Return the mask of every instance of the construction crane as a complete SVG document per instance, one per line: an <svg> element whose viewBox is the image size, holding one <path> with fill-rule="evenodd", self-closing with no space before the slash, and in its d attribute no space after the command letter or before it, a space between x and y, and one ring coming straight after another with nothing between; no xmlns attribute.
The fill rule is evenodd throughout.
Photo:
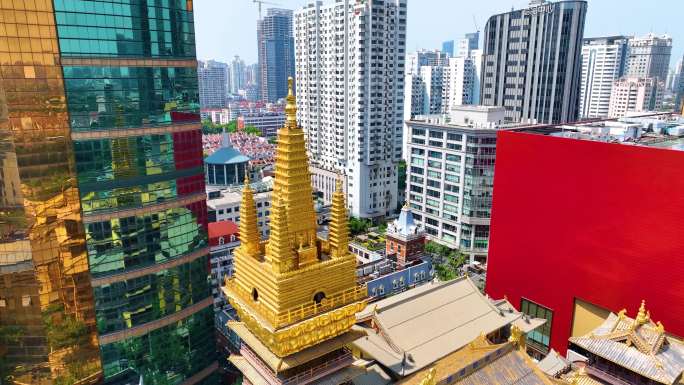
<svg viewBox="0 0 684 385"><path fill-rule="evenodd" d="M480 31L480 29L477 23L477 21L475 16L474 14L472 15L474 24L476 31L477 32L479 33Z"/></svg>
<svg viewBox="0 0 684 385"><path fill-rule="evenodd" d="M262 18L262 4L275 5L279 5L281 4L266 1L260 0L252 0L253 3L257 3L258 5L259 20L263 19Z"/></svg>

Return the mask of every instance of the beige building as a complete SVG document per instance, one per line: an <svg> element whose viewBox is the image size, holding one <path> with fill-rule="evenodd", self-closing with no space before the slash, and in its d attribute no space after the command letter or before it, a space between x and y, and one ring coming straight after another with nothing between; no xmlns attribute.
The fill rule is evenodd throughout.
<svg viewBox="0 0 684 385"><path fill-rule="evenodd" d="M628 77L619 79L614 82L611 94L608 113L610 118L619 118L624 116L629 112L639 112L654 111L660 109L662 106L664 83L654 78L648 78Z"/></svg>

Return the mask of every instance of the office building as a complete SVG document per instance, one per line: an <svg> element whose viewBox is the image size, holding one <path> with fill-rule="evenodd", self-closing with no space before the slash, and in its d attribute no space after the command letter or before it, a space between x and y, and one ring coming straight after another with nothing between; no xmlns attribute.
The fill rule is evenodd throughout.
<svg viewBox="0 0 684 385"><path fill-rule="evenodd" d="M625 77L614 81L609 102L608 116L612 118L617 118L625 116L629 112L635 112L658 111L662 106L662 101L664 86L664 82L656 79L658 78L645 78Z"/></svg>
<svg viewBox="0 0 684 385"><path fill-rule="evenodd" d="M657 78L663 82L666 80L671 58L672 44L672 38L667 35L658 36L652 33L642 37L634 37L629 40L629 52L626 75L632 77L641 77L645 78L650 77Z"/></svg>
<svg viewBox="0 0 684 385"><path fill-rule="evenodd" d="M325 5L321 2L312 3L295 12L295 41L298 119L307 135L307 143L314 174L333 172L346 175L347 184L345 188L351 216L368 218L384 216L397 210L398 164L401 158L403 115L404 65L406 30L406 0L393 0L384 2L336 2Z"/></svg>
<svg viewBox="0 0 684 385"><path fill-rule="evenodd" d="M213 303L207 277L209 255L201 144L200 105L193 30L192 0L163 5L145 1L96 2L74 1L2 3L2 14L18 15L13 26L0 31L9 53L0 55L3 77L1 87L0 159L12 182L3 183L3 202L0 229L0 264L2 271L2 298L12 286L10 299L0 298L0 321L3 326L15 326L22 330L8 357L15 381L28 384L125 384L210 383L217 367L213 331ZM153 24L160 38L149 40Z"/></svg>
<svg viewBox="0 0 684 385"><path fill-rule="evenodd" d="M684 101L684 58L677 61L674 72L672 82L672 91L675 95L675 111L681 111L684 107L683 103Z"/></svg>
<svg viewBox="0 0 684 385"><path fill-rule="evenodd" d="M213 299L215 311L219 311L228 307L228 302L221 291L221 287L227 279L231 277L233 273L233 252L239 245L238 233L239 229L237 224L231 221L223 221L219 222L210 222L208 225L208 236L210 248L210 273Z"/></svg>
<svg viewBox="0 0 684 385"><path fill-rule="evenodd" d="M646 298L651 311L672 335L684 336L684 322L680 311L673 311L672 304L684 302L684 287L681 278L684 268L677 257L684 249L684 239L681 235L681 219L684 214L684 181L681 176L684 159L682 139L684 120L625 118L617 135L610 133L620 127L603 125L547 127L501 131L497 139L497 158L494 181L496 188L493 204L486 292L495 297L505 294L515 307L526 313L546 318L549 328L540 335L528 336L528 345L546 354L551 348L565 356L569 338L585 335L601 324L610 312L617 313L627 304L629 314L636 314L640 302ZM521 217L525 228L521 231ZM666 197L662 200L648 197Z"/></svg>
<svg viewBox="0 0 684 385"><path fill-rule="evenodd" d="M255 63L245 66L245 84L249 87L253 87L259 89L260 80L259 82L260 77L259 64Z"/></svg>
<svg viewBox="0 0 684 385"><path fill-rule="evenodd" d="M277 129L283 125L285 121L285 114L282 112L269 112L265 111L263 112L251 112L242 114L237 120L239 125L248 126L252 126L258 129L264 137L273 138L276 136Z"/></svg>
<svg viewBox="0 0 684 385"><path fill-rule="evenodd" d="M365 308L365 287L357 286L355 272L356 260L348 251L349 228L345 200L339 183L333 201L330 228L327 240L318 237L307 157L304 131L297 125L295 97L290 87L287 100L286 125L279 130L276 163L276 169L269 228L271 237L262 243L258 235L256 208L252 191L248 186L242 191L241 218L239 236L241 243L234 253L235 269L233 276L222 288L239 317L240 322L229 322L227 326L243 340L239 352L228 358L242 373L246 384L270 384L315 383L336 385L346 383L361 371L353 365L354 359L346 345L362 335L353 329L357 312Z"/></svg>
<svg viewBox="0 0 684 385"><path fill-rule="evenodd" d="M208 213L208 218L210 222L221 222L228 221L239 224L241 220L240 206L241 202L241 196L244 186L236 186L229 188L222 188L210 187L208 190L208 199L207 203ZM273 184L271 180L263 180L265 181L251 183L250 187L253 191L254 199L257 211L257 224L259 231L260 237L267 237Z"/></svg>
<svg viewBox="0 0 684 385"><path fill-rule="evenodd" d="M199 60L197 69L199 84L200 102L201 108L221 108L226 107L228 91L228 80L229 68L227 64L211 60L204 62Z"/></svg>
<svg viewBox="0 0 684 385"><path fill-rule="evenodd" d="M234 95L238 95L241 89L242 91L246 85L245 82L245 62L236 55L233 59L230 64L230 92Z"/></svg>
<svg viewBox="0 0 684 385"><path fill-rule="evenodd" d="M441 51L450 57L454 57L455 42L454 40L450 40L442 43L442 46Z"/></svg>
<svg viewBox="0 0 684 385"><path fill-rule="evenodd" d="M479 38L480 34L478 30L477 32L465 34L464 38L458 41L458 49L457 56L467 57L471 55L471 51L479 49Z"/></svg>
<svg viewBox="0 0 684 385"><path fill-rule="evenodd" d="M260 92L260 99L267 102L275 102L287 96L287 79L294 76L294 43L292 17L292 10L270 8L266 11L266 15L257 22L259 68Z"/></svg>
<svg viewBox="0 0 684 385"><path fill-rule="evenodd" d="M578 118L581 51L587 5L586 1L568 1L552 2L533 0L528 8L495 15L490 18L485 27L483 48L484 64L481 88L481 104L506 107L506 122L525 122L554 123L574 121Z"/></svg>
<svg viewBox="0 0 684 385"><path fill-rule="evenodd" d="M585 118L596 118L608 116L611 93L614 82L625 74L628 55L628 45L629 37L620 36L602 37L584 39L582 50L582 59L580 101L580 117Z"/></svg>
<svg viewBox="0 0 684 385"><path fill-rule="evenodd" d="M439 117L418 117L408 122L407 183L407 201L412 209L415 221L423 226L428 238L468 254L471 261L486 263L488 249L497 129L503 124L505 111L502 107L462 106L453 109L449 121Z"/></svg>

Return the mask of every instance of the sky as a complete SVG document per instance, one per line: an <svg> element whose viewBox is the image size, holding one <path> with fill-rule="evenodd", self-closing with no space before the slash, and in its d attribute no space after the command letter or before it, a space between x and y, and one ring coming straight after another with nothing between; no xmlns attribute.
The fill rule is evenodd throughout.
<svg viewBox="0 0 684 385"><path fill-rule="evenodd" d="M620 35L644 35L650 32L661 34L667 33L673 38L672 65L684 55L684 0L588 0L588 9L584 37ZM440 48L443 41L460 39L464 34L475 30L474 18L481 31L490 15L510 11L511 7L517 9L525 8L530 0L408 0L407 50L411 52L421 48L428 49ZM194 0L194 9L197 55L199 59L212 59L228 62L237 54L248 64L257 62L256 25L258 6L251 0ZM278 5L263 4L263 10L270 7L297 9L310 2L309 0L268 0ZM335 0L323 0L327 3Z"/></svg>

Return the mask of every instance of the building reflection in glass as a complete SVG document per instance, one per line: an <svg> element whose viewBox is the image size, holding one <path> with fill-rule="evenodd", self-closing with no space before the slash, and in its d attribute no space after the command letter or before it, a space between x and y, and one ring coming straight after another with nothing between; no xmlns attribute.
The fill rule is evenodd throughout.
<svg viewBox="0 0 684 385"><path fill-rule="evenodd" d="M90 285L84 227L82 222L68 118L66 110L62 72L57 62L59 53L51 1L47 1L13 2L13 9L0 9L0 89L0 376L17 384L87 384L99 381L102 375L97 340L93 291Z"/></svg>

